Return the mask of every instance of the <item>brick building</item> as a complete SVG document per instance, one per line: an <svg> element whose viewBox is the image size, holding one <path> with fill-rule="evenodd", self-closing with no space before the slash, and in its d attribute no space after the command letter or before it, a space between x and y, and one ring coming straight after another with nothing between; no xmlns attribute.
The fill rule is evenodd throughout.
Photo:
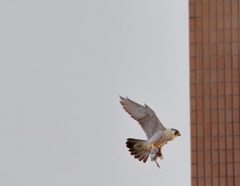
<svg viewBox="0 0 240 186"><path fill-rule="evenodd" d="M191 148L192 186L240 186L240 90L240 0L189 0L190 41L190 84L191 106Z"/></svg>

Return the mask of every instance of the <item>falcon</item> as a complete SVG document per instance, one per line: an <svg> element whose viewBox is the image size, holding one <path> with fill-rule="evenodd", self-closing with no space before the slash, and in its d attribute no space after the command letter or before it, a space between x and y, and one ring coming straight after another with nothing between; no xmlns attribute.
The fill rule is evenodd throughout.
<svg viewBox="0 0 240 186"><path fill-rule="evenodd" d="M120 96L121 101L120 102L126 112L134 119L139 123L146 135L147 140L130 138L127 139L126 145L129 150L130 154L134 156L134 158L145 163L150 155L151 161L154 161L159 168L160 167L157 161L157 158L163 159L163 154L162 156L161 148L170 141L174 140L177 136L181 136L180 132L173 128L168 128L164 127L153 110L148 106L145 103L144 106L137 103L133 101L128 98L124 98Z"/></svg>

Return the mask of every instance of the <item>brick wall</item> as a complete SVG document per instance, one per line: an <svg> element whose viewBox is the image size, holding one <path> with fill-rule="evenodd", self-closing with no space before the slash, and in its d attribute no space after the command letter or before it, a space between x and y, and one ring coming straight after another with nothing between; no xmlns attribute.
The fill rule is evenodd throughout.
<svg viewBox="0 0 240 186"><path fill-rule="evenodd" d="M240 185L240 95L240 34L240 0L189 0L189 7L190 35L190 79L191 111L191 140L192 186L235 186Z"/></svg>

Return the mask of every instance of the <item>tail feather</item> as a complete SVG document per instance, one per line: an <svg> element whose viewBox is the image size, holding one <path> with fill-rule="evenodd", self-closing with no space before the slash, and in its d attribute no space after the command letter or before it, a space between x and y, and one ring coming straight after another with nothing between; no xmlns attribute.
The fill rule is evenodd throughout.
<svg viewBox="0 0 240 186"><path fill-rule="evenodd" d="M145 163L147 160L149 156L150 149L151 148L146 145L146 141L144 140L128 138L126 144L126 145L129 149L130 154L134 156L134 158L138 159L139 161L143 161Z"/></svg>
<svg viewBox="0 0 240 186"><path fill-rule="evenodd" d="M143 160L143 162L146 162L149 156L149 152L146 152L146 151L138 158L140 162L141 161Z"/></svg>

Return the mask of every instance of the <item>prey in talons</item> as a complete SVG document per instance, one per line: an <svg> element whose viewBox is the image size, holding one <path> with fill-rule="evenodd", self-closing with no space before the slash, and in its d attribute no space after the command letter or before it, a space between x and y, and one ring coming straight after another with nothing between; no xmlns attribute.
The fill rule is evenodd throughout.
<svg viewBox="0 0 240 186"><path fill-rule="evenodd" d="M151 161L154 161L159 169L160 167L160 166L157 161L157 158L160 158L162 161L163 157L162 152L161 153L161 148L159 147L157 148L151 149L150 154Z"/></svg>

